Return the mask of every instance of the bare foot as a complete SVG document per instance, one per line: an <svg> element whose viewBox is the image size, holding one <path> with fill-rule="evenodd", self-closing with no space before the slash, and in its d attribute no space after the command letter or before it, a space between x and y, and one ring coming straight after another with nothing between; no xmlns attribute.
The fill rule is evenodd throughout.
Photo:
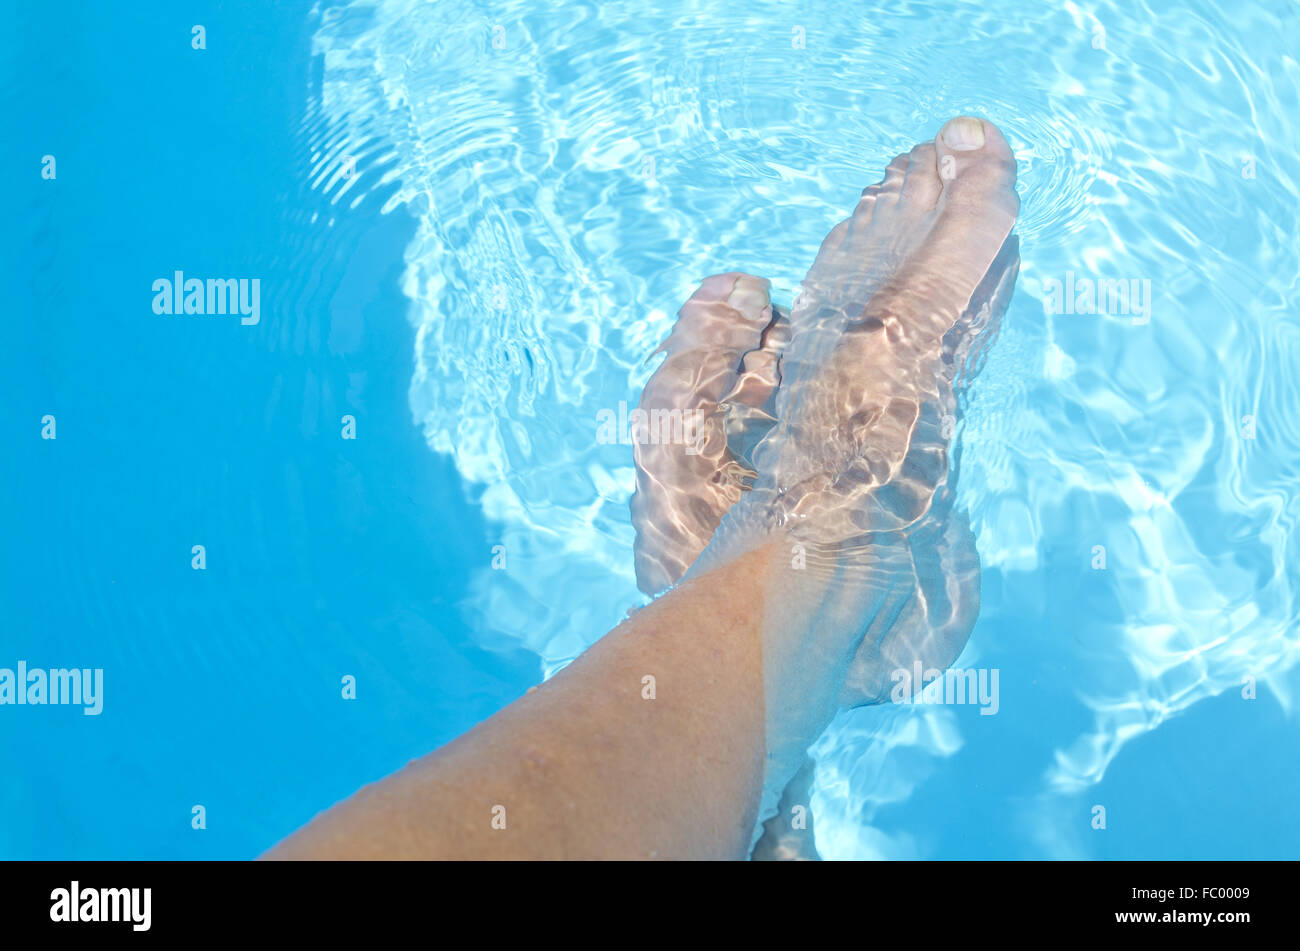
<svg viewBox="0 0 1300 951"><path fill-rule="evenodd" d="M683 306L671 334L659 349L668 355L645 386L639 405L645 425L633 434L638 487L630 505L636 531L635 560L638 586L648 594L656 594L677 582L704 549L724 514L740 497L755 474L744 459L747 449L771 427L771 401L777 385L777 359L789 326L771 306L766 280L741 273L728 273L707 278Z"/></svg>
<svg viewBox="0 0 1300 951"><path fill-rule="evenodd" d="M782 385L775 408L780 425L756 451L754 462L780 497L777 514L784 522L813 519L821 542L842 543L865 533L902 529L924 517L935 492L946 482L949 443L956 407L954 388L973 351L994 327L999 283L1013 281L1016 264L1013 229L1017 208L1014 161L1004 138L990 123L964 116L950 121L936 140L894 160L881 184L868 188L853 215L834 230L822 247L791 313L792 338L781 360Z"/></svg>
<svg viewBox="0 0 1300 951"><path fill-rule="evenodd" d="M805 747L839 708L890 699L899 671L943 669L953 662L969 636L978 608L978 560L969 526L954 508L949 447L955 428L961 384L978 369L981 348L990 340L1010 296L1017 270L1015 162L1002 134L988 122L963 116L946 123L939 137L892 161L882 182L867 189L854 212L824 242L790 314L790 338L780 357L774 426L752 453L755 483L727 513L689 575L699 575L777 537L789 544L789 564L775 566L769 578L763 652L769 773L765 781L763 819L803 757Z"/></svg>
<svg viewBox="0 0 1300 951"><path fill-rule="evenodd" d="M805 748L839 708L897 697L897 672L942 670L957 659L978 612L979 563L969 525L953 505L955 472L949 458L962 382L973 374L1008 302L1017 272L1015 162L1003 135L987 121L960 116L946 124L936 139L894 159L881 182L866 189L853 214L828 234L786 322L773 316L765 281L745 275L710 277L687 304L665 348L669 355L642 395L643 410L695 407L702 417L696 454L656 442L637 446L638 490L633 502L639 584L649 593L710 570L778 537L789 546L789 562L768 572L763 657L768 759L761 818L768 818L783 787L804 760Z"/></svg>

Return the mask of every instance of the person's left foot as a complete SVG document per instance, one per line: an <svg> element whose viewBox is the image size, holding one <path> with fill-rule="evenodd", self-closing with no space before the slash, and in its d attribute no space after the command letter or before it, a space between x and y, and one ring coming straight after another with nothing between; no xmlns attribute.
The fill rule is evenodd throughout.
<svg viewBox="0 0 1300 951"><path fill-rule="evenodd" d="M778 356L789 327L770 303L767 280L736 272L707 277L681 309L672 333L659 349L668 355L645 386L639 405L646 422L633 431L638 486L630 504L636 533L635 561L638 586L647 594L656 594L678 582L708 543L724 513L738 500L754 473L744 459L745 450L771 423L770 402L776 388Z"/></svg>

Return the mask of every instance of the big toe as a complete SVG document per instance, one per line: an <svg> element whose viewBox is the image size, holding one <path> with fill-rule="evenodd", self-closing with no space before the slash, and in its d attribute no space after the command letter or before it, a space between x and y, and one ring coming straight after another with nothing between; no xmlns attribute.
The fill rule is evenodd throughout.
<svg viewBox="0 0 1300 951"><path fill-rule="evenodd" d="M1002 132L989 121L971 116L957 116L944 124L934 141L940 180L944 189L944 202L956 207L978 205L981 213L999 212L1014 220L1020 208L1015 191L1016 165L1011 148Z"/></svg>

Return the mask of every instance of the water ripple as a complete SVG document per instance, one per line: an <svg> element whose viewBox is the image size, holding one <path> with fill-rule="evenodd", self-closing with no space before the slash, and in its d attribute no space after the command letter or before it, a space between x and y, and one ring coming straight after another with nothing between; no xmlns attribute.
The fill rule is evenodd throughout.
<svg viewBox="0 0 1300 951"><path fill-rule="evenodd" d="M1197 701L1258 677L1285 698L1285 673L1296 665L1300 438L1298 256L1300 68L1278 38L1298 28L1293 6L1275 1L1226 10L1208 2L1168 5L904 2L870 13L842 3L658 4L656 8L375 0L317 7L315 102L301 132L314 183L343 214L367 195L387 189L386 210L404 205L418 220L404 281L418 338L410 407L434 450L449 454L501 534L509 570L481 572L465 603L488 644L528 644L554 671L636 603L627 504L633 480L630 448L596 441L596 413L635 399L677 308L703 275L739 268L770 277L776 297L791 298L824 233L891 158L959 111L985 114L1005 130L1020 161L1022 284L967 410L962 491L986 568L985 618L971 640L993 665L1042 667L1041 681L1085 707L1090 728L1057 736L1034 781L1042 852L1065 855L1060 819L1129 741ZM867 711L839 720L819 743L818 841L829 855L923 854L905 831L885 829L875 806L899 801L962 745L949 719ZM1129 300L1103 314L1046 313L1055 281L1148 282L1145 315Z"/></svg>

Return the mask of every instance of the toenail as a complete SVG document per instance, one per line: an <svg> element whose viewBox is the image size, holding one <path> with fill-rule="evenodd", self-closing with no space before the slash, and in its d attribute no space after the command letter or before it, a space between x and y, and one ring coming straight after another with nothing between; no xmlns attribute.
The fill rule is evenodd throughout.
<svg viewBox="0 0 1300 951"><path fill-rule="evenodd" d="M967 116L959 116L948 121L941 130L941 135L946 145L955 150L964 151L979 149L985 144L985 135L982 122L978 119Z"/></svg>

